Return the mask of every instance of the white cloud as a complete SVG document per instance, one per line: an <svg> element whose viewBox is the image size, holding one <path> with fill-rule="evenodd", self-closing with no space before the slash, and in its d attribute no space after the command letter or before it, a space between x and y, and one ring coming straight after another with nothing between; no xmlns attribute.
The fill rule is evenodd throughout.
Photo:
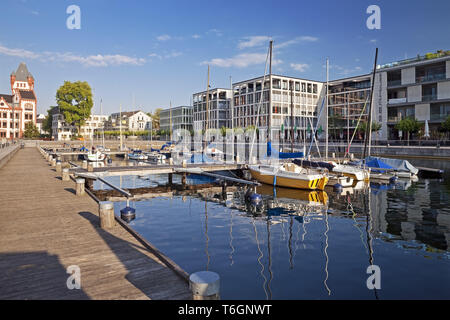
<svg viewBox="0 0 450 320"><path fill-rule="evenodd" d="M158 41L167 41L171 39L171 36L170 36L166 34L162 35L161 35L156 38Z"/></svg>
<svg viewBox="0 0 450 320"><path fill-rule="evenodd" d="M30 51L23 49L13 49L5 47L0 45L0 54L4 54L4 55L20 57L24 58L35 59L40 57L40 55Z"/></svg>
<svg viewBox="0 0 450 320"><path fill-rule="evenodd" d="M216 29L211 29L206 32L208 34L213 33L217 35L215 36L221 37L223 34L220 30Z"/></svg>
<svg viewBox="0 0 450 320"><path fill-rule="evenodd" d="M30 12L32 13L31 14L35 15L39 15L39 12L35 10L34 10Z"/></svg>
<svg viewBox="0 0 450 320"><path fill-rule="evenodd" d="M37 53L22 49L13 49L2 46L0 46L0 54L19 57L29 59L38 59L42 61L77 62L89 67L104 67L112 65L114 66L123 65L141 65L145 63L145 59L116 54L114 55L110 54L104 55L100 54L85 56L77 55L69 52L63 53L46 51L41 53Z"/></svg>
<svg viewBox="0 0 450 320"><path fill-rule="evenodd" d="M170 53L165 55L164 57L167 59L170 58L174 58L182 55L183 54L182 52L174 51Z"/></svg>
<svg viewBox="0 0 450 320"><path fill-rule="evenodd" d="M209 64L214 66L223 67L234 67L243 68L247 67L251 65L262 64L266 62L267 54L253 53L243 53L230 58L215 58L209 61L202 62L202 64ZM272 63L274 65L282 63L282 60L273 60Z"/></svg>
<svg viewBox="0 0 450 320"><path fill-rule="evenodd" d="M307 42L315 42L319 40L317 37L307 36L301 36L284 42L278 43L280 44L275 43L275 47L279 49L282 48L295 44Z"/></svg>
<svg viewBox="0 0 450 320"><path fill-rule="evenodd" d="M201 35L196 34L192 35L193 40L194 39L198 39L201 38Z"/></svg>
<svg viewBox="0 0 450 320"><path fill-rule="evenodd" d="M250 37L245 37L239 42L238 47L239 49L250 48L260 46L269 41L270 41L271 38L267 36L248 36Z"/></svg>
<svg viewBox="0 0 450 320"><path fill-rule="evenodd" d="M290 67L297 71L302 72L307 71L305 70L310 67L309 66L308 64L292 63L291 62Z"/></svg>
<svg viewBox="0 0 450 320"><path fill-rule="evenodd" d="M371 38L370 43L377 43L377 39L372 39Z"/></svg>

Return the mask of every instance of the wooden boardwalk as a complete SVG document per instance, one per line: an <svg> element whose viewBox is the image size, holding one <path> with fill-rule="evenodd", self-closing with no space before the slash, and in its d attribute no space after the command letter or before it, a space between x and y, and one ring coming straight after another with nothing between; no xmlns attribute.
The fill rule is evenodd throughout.
<svg viewBox="0 0 450 320"><path fill-rule="evenodd" d="M36 148L26 148L19 151L0 171L0 299L191 299L187 282L170 269L120 225L116 225L110 232L99 228L97 203L87 195L77 197L74 193L75 185L73 181L62 182L56 172L46 163ZM81 289L68 290L66 283L69 276L66 272L67 266L78 265L81 271Z"/></svg>

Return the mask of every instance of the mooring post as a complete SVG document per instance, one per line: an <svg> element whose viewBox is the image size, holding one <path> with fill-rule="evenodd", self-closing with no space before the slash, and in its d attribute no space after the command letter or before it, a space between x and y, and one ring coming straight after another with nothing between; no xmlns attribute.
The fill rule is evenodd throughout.
<svg viewBox="0 0 450 320"><path fill-rule="evenodd" d="M85 169L87 169L88 165L88 164L87 160L83 160L82 164L82 168Z"/></svg>
<svg viewBox="0 0 450 320"><path fill-rule="evenodd" d="M56 158L54 157L52 157L51 164L51 166L55 167L56 165Z"/></svg>
<svg viewBox="0 0 450 320"><path fill-rule="evenodd" d="M70 179L69 170L68 168L64 168L63 170L62 168L62 181L69 181Z"/></svg>
<svg viewBox="0 0 450 320"><path fill-rule="evenodd" d="M168 173L168 184L171 185L172 185L173 178L172 180L173 177L173 174L172 173Z"/></svg>
<svg viewBox="0 0 450 320"><path fill-rule="evenodd" d="M81 196L85 194L85 179L81 178L77 178L79 179L76 179L76 194L77 196Z"/></svg>
<svg viewBox="0 0 450 320"><path fill-rule="evenodd" d="M181 179L181 180L183 187L186 185L186 181L187 175L186 173L183 173Z"/></svg>
<svg viewBox="0 0 450 320"><path fill-rule="evenodd" d="M112 202L106 201L102 201L100 202L99 203L99 211L100 227L103 229L109 229L114 227L115 225L114 207Z"/></svg>
<svg viewBox="0 0 450 320"><path fill-rule="evenodd" d="M220 298L219 294L220 288L220 278L218 274L214 272L208 271L202 271L191 274L189 278L189 285L192 292L192 296L193 300L219 300Z"/></svg>
<svg viewBox="0 0 450 320"><path fill-rule="evenodd" d="M93 163L89 162L87 166L87 171L89 172L93 172L94 170L94 168Z"/></svg>
<svg viewBox="0 0 450 320"><path fill-rule="evenodd" d="M62 169L62 165L61 160L56 160L56 166L55 164L56 170L57 173L61 173Z"/></svg>

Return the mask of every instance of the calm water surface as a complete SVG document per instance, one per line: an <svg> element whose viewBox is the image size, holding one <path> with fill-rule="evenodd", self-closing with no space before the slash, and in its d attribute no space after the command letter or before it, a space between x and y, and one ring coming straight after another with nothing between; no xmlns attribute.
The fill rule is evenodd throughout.
<svg viewBox="0 0 450 320"><path fill-rule="evenodd" d="M399 183L394 186L360 185L360 189L338 195L331 189L324 193L309 192L264 186L258 189L264 200L264 208L256 214L243 201L243 190L225 195L212 193L191 197L158 198L131 203L137 210L137 218L129 224L189 273L204 270L217 271L221 277L221 297L225 299L450 299L450 163L411 160L412 164L447 169L445 179L424 179L411 183ZM110 177L111 182L127 187L139 187L166 182L166 176L151 176L149 181L133 177ZM381 289L374 291L367 288L366 281L369 276L365 271L371 263L381 267ZM117 213L125 203L115 203ZM106 188L96 182L95 188Z"/></svg>

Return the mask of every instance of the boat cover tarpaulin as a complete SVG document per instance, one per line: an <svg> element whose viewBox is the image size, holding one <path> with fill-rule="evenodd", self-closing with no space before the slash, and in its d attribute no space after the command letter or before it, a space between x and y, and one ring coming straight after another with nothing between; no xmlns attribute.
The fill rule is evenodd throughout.
<svg viewBox="0 0 450 320"><path fill-rule="evenodd" d="M271 157L273 151L275 157L277 157L280 159L301 158L305 157L303 152L296 152L290 153L275 151L277 150L272 149L271 143L270 140L267 144L267 156L270 157Z"/></svg>
<svg viewBox="0 0 450 320"><path fill-rule="evenodd" d="M373 170L374 168L387 169L394 169L393 167L387 164L375 157L370 157L366 158L366 166L372 169L373 172L386 172L386 170Z"/></svg>
<svg viewBox="0 0 450 320"><path fill-rule="evenodd" d="M415 175L417 175L419 171L418 169L413 166L410 162L406 160L398 159L387 158L377 157L378 159L386 164L391 166L398 171L410 172Z"/></svg>
<svg viewBox="0 0 450 320"><path fill-rule="evenodd" d="M330 163L317 161L312 161L296 159L297 160L293 160L293 163L297 165L302 166L314 168L325 168L329 170L330 171L332 171L334 167L334 165Z"/></svg>

